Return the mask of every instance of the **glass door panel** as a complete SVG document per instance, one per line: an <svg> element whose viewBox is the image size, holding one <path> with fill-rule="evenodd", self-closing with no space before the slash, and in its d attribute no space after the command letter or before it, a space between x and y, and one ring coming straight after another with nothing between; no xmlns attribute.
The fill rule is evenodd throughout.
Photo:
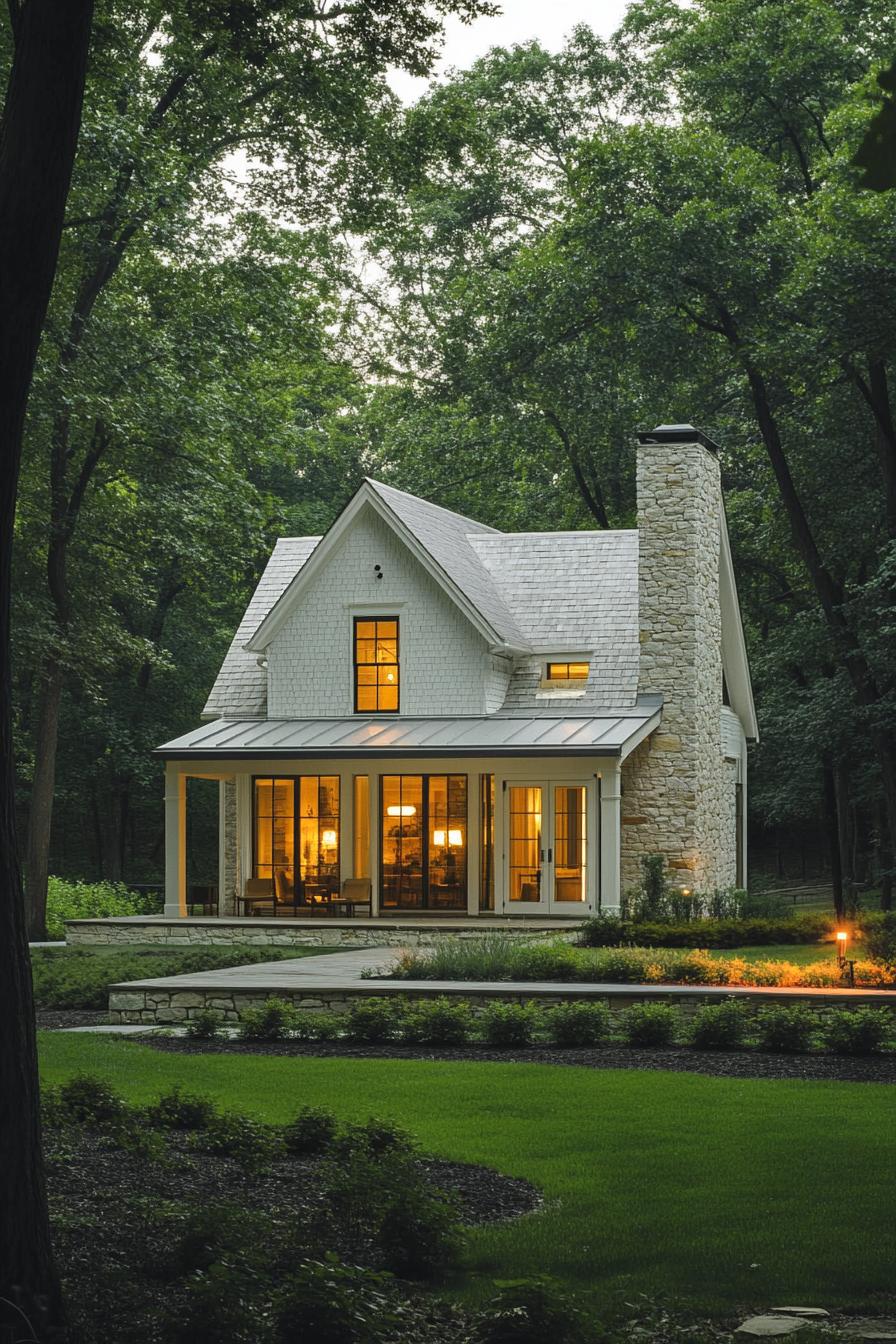
<svg viewBox="0 0 896 1344"><path fill-rule="evenodd" d="M555 785L553 789L554 801L553 828L553 901L564 905L586 902L586 881L586 808L587 790L585 785Z"/></svg>
<svg viewBox="0 0 896 1344"><path fill-rule="evenodd" d="M508 866L509 884L508 897L511 904L517 906L538 905L542 903L542 885L544 854L542 839L542 786L524 785L511 785L508 790L509 798L509 861Z"/></svg>

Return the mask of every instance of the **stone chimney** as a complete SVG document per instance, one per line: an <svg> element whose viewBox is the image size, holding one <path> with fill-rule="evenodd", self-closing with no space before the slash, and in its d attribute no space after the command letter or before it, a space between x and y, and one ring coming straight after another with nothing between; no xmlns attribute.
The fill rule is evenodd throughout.
<svg viewBox="0 0 896 1344"><path fill-rule="evenodd" d="M639 620L640 654L639 693L663 695L662 724L622 767L622 806L623 886L639 881L642 854L664 853L673 884L704 891L733 884L733 856L728 856L727 818L721 740L722 675L720 593L720 533L722 502L718 449L703 433L688 425L663 425L637 436L637 503L639 542Z"/></svg>

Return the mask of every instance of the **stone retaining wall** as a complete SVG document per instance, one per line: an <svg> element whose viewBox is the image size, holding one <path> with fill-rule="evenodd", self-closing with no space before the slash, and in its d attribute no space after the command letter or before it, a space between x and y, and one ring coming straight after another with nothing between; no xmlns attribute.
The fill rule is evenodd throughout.
<svg viewBox="0 0 896 1344"><path fill-rule="evenodd" d="M284 998L298 1010L344 1012L358 999L395 995L416 999L430 999L444 996L465 999L477 1013L496 1000L518 1003L535 1001L544 1010L563 1002L582 1001L605 1004L616 1015L636 1003L657 1002L672 1003L686 1020L692 1017L699 1008L728 997L743 998L754 1011L772 1005L804 1004L822 1020L839 1007L883 1006L896 1015L896 993L829 992L797 991L780 992L723 987L699 990L676 986L648 987L636 986L600 987L576 985L546 989L536 983L519 988L477 986L475 990L463 983L435 986L381 981L363 981L336 989L305 987L299 990L229 989L223 986L185 988L180 990L122 985L111 987L108 1016L113 1024L184 1024L207 1008L221 1013L225 1022L238 1022L247 1009L258 1007L271 997Z"/></svg>
<svg viewBox="0 0 896 1344"><path fill-rule="evenodd" d="M426 926L382 921L372 924L354 920L313 920L303 924L286 920L254 918L236 920L192 919L161 920L157 919L122 918L66 921L66 942L78 946L122 946L151 943L163 946L223 945L287 947L298 946L353 948L382 946L427 947L447 939L472 940L495 934L506 934L532 941L544 939L574 942L578 936L578 921L566 927L533 927L522 922L468 926Z"/></svg>

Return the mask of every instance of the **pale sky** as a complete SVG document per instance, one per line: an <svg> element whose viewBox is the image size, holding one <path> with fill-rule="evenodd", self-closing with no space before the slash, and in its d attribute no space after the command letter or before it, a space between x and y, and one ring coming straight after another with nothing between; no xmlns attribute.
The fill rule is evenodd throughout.
<svg viewBox="0 0 896 1344"><path fill-rule="evenodd" d="M454 17L445 22L445 41L442 57L435 69L436 78L449 67L465 69L493 46L506 46L535 39L551 51L559 50L568 32L577 24L585 23L603 36L609 36L618 26L628 5L628 0L504 0L501 14L492 18L481 18L466 26ZM393 89L406 102L415 101L426 89L428 80L413 78L403 72L393 71L389 78Z"/></svg>

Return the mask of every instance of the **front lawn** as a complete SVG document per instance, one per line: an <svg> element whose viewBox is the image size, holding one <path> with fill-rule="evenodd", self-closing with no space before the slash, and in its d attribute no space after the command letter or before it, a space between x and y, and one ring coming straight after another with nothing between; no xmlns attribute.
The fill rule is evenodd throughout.
<svg viewBox="0 0 896 1344"><path fill-rule="evenodd" d="M832 942L816 943L749 946L710 950L710 955L717 959L736 958L749 962L766 961L783 961L798 965L808 965L828 961L836 964L836 945ZM850 943L848 956L858 961L864 958L865 954L861 944Z"/></svg>
<svg viewBox="0 0 896 1344"><path fill-rule="evenodd" d="M549 1273L607 1303L637 1293L668 1294L719 1310L736 1305L762 1308L784 1300L826 1305L865 1303L891 1287L896 1238L892 1214L892 1186L896 1160L896 1089L882 1085L721 1079L659 1072L607 1071L515 1064L168 1054L109 1036L40 1034L42 1074L46 1082L59 1082L81 1070L102 1076L131 1101L146 1102L176 1083L267 1121L286 1122L302 1105L328 1106L346 1121L388 1116L414 1133L426 1150L451 1158L487 1164L537 1183L548 1197L544 1212L472 1233L470 1279L461 1290L481 1297L494 1280Z"/></svg>

